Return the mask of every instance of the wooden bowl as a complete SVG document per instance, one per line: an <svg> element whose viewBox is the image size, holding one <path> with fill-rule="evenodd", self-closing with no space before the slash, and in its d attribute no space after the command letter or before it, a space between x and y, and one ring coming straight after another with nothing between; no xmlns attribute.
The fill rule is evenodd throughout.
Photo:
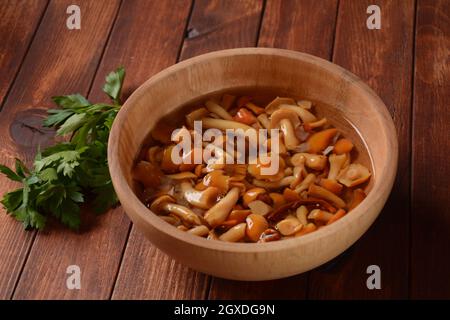
<svg viewBox="0 0 450 320"><path fill-rule="evenodd" d="M398 153L398 143L392 119L381 99L356 76L344 69L327 61L307 54L285 50L264 48L242 48L214 52L190 59L170 67L155 75L138 88L125 103L114 122L109 141L108 154L109 166L114 186L121 203L127 214L139 230L156 246L180 262L196 270L223 278L241 280L266 280L286 277L310 270L326 262L340 254L360 238L374 221L384 205L391 190L396 173ZM161 219L146 208L134 193L131 170L142 145L157 120L182 106L218 92L241 90L265 88L290 96L313 100L331 118L338 122L337 127L355 136L360 135L360 157L371 169L372 175L367 198L356 208L335 223L305 236L268 243L231 243L209 240L178 230ZM346 130L353 125L357 130Z"/></svg>

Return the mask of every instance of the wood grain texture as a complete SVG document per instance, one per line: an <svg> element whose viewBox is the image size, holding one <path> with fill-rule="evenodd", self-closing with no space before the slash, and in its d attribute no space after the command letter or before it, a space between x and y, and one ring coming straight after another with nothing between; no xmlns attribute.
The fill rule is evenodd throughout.
<svg viewBox="0 0 450 320"><path fill-rule="evenodd" d="M46 145L52 142L53 132L42 128L41 123L47 108L54 107L50 100L51 96L76 92L87 94L118 7L119 1L104 2L91 0L80 4L82 15L82 29L70 31L66 27L66 8L72 3L68 1L56 1L50 3L27 56L23 64L3 110L0 115L2 153L0 163L11 163L14 156L18 156L30 162L33 157L38 144ZM84 234L72 234L66 229L60 230L49 225L49 235L45 232L39 234L36 248L31 250L29 263L24 269L13 298L46 298L75 296L75 291L66 290L66 269L68 265L78 263L73 257L84 252L70 252L61 240L67 237L79 238L88 236ZM1 212L1 236L1 243L8 243L11 248L1 252L1 260L10 262L2 265L1 277L17 279L19 271L10 265L21 266L25 258L24 250L29 248L30 242L24 242L22 237L30 237L34 233L23 231L21 225ZM12 184L2 177L0 194L12 188ZM55 240L50 245L49 237ZM57 284L57 288L51 287L52 283ZM91 286L95 286L97 282L93 281ZM84 259L92 259L89 255ZM114 233L113 228L109 232Z"/></svg>
<svg viewBox="0 0 450 320"><path fill-rule="evenodd" d="M354 1L340 0L333 61L359 76L378 93L389 109L396 125L400 149L397 180L390 198L375 224L360 240L349 254L338 262L333 268L320 269L310 273L309 298L317 299L378 298L407 298L408 294L409 236L409 215L410 145L409 138L410 134L412 58L414 9L414 1L378 1L382 14L381 30L369 30L366 26L366 9L373 1ZM368 290L366 286L366 268L373 263L381 268L382 290Z"/></svg>
<svg viewBox="0 0 450 320"><path fill-rule="evenodd" d="M0 39L3 39L0 43L0 69L2 73L0 80L0 104L2 103L8 90L9 89L20 66L44 11L47 5L47 0L35 0L24 2L17 2L13 0L9 0L0 2Z"/></svg>
<svg viewBox="0 0 450 320"><path fill-rule="evenodd" d="M112 291L128 235L130 223L120 207L98 217L88 214L84 215L85 228L78 234L52 231L49 235L38 235L29 258L17 291L17 297L35 298L108 299ZM158 5L157 1L127 1L122 4L109 41L89 95L90 101L108 101L101 89L106 75L120 65L124 66L128 75L124 89L125 92L129 92L155 72L173 63L177 54L189 8L189 2L164 1ZM82 274L82 290L67 290L63 285L67 276L64 271L58 273L51 278L38 278L33 275L38 270L64 270L70 263L80 266ZM129 37L131 33L139 36ZM112 16L109 21L115 21ZM39 293L33 290L39 288Z"/></svg>
<svg viewBox="0 0 450 320"><path fill-rule="evenodd" d="M3 1L0 5L0 37L2 40L0 43L0 69L2 73L0 80L0 109L8 91L11 86L29 46L44 11L47 5L47 1L35 1L13 5L13 1ZM34 234L22 232L20 225L7 222L11 219L5 215L3 209L0 209L0 228L1 232L0 239L0 257L3 262L0 266L0 299L6 299L10 297L19 274L24 260L33 238ZM5 186L0 190L5 191L14 184L8 182L8 186Z"/></svg>
<svg viewBox="0 0 450 320"><path fill-rule="evenodd" d="M237 1L215 0L198 0L194 2L194 6L184 42L181 56L181 60L207 52L236 47L247 47L254 46L257 40L258 29L262 7L262 0L241 0Z"/></svg>
<svg viewBox="0 0 450 320"><path fill-rule="evenodd" d="M258 46L265 47L269 47L284 48L312 54L326 59L330 59L333 45L337 7L337 0L315 1L317 0L268 0L266 5L263 23L258 43Z"/></svg>
<svg viewBox="0 0 450 320"><path fill-rule="evenodd" d="M114 293L112 299L126 299L130 298L143 299L155 299L159 298L172 299L189 299L193 298L200 299L205 298L209 283L209 277L181 265L154 248L142 234L133 227L128 243ZM262 6L262 1L238 1L223 1L196 1L192 9L191 18L188 25L191 35L186 35L181 50L180 59L186 59L192 56L220 49L244 46L253 46L256 40L257 28ZM150 280L146 281L133 276L137 273L150 274ZM192 37L193 28L199 33L196 37ZM255 7L260 11L255 13ZM164 268L154 266L168 266Z"/></svg>
<svg viewBox="0 0 450 320"><path fill-rule="evenodd" d="M411 281L411 297L415 299L450 299L450 279L448 275L450 268L450 258L448 248L450 241L450 217L449 213L450 201L450 189L448 185L450 174L449 152L450 146L449 134L450 130L450 114L449 110L450 90L450 1L427 1L419 0L417 9L415 58L413 137L412 168L414 173L412 183L412 230Z"/></svg>

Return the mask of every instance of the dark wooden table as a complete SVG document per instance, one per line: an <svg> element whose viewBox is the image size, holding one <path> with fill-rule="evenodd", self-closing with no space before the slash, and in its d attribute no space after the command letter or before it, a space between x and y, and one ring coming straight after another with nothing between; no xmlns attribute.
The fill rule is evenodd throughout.
<svg viewBox="0 0 450 320"><path fill-rule="evenodd" d="M446 0L245 0L194 0L55 0L1 0L0 5L0 149L0 162L10 164L16 156L32 161L37 146L51 143L53 133L42 128L40 124L46 109L52 107L50 96L80 92L94 101L105 101L100 88L106 74L121 64L127 69L125 92L129 93L155 73L181 60L207 52L226 48L260 46L286 48L310 53L337 63L365 80L386 103L396 124L400 148L398 175L392 195L381 215L370 229L354 246L335 261L308 273L282 280L252 283L222 280L195 272L177 263L151 245L133 226L120 208L98 217L86 213L82 230L77 234L52 223L45 232L24 231L21 225L1 211L0 218L0 298L11 299L64 298L113 299L201 299L236 298L336 299L450 298L450 204L449 200L450 96L450 1ZM366 27L367 7L373 3L381 7L381 30L370 30ZM67 7L76 3L81 9L81 30L70 30L66 27ZM373 263L381 268L381 290L368 290L366 268ZM81 290L68 290L66 267L77 264L81 269ZM15 186L1 176L0 190L2 194Z"/></svg>

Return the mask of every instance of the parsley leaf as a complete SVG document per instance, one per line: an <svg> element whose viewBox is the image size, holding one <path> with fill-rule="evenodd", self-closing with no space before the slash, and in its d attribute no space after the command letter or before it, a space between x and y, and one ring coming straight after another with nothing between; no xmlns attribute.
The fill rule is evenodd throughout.
<svg viewBox="0 0 450 320"><path fill-rule="evenodd" d="M103 90L115 103L116 104L120 104L120 100L119 100L123 82L125 74L125 71L123 67L119 67L116 71L110 73L106 78L106 82L104 86L103 85Z"/></svg>
<svg viewBox="0 0 450 320"><path fill-rule="evenodd" d="M11 180L22 183L22 187L13 191L6 193L0 201L10 215L22 223L25 229L44 229L49 214L54 217L73 230L79 229L81 223L80 212L80 205L86 201L91 204L95 212L102 213L118 203L109 172L107 160L107 146L110 130L114 119L120 108L119 100L125 74L124 68L119 68L107 76L103 89L113 101L113 105L101 103L92 104L85 98L79 94L52 97L52 100L61 108L48 110L48 116L44 121L44 126L55 127L58 135L65 135L70 134L70 140L66 142L61 142L37 152L33 165L29 168L17 158L13 169L0 164L0 172Z"/></svg>

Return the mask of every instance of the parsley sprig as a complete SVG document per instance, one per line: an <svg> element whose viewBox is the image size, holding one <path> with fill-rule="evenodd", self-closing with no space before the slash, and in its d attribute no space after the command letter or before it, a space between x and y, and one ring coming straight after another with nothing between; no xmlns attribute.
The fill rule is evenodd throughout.
<svg viewBox="0 0 450 320"><path fill-rule="evenodd" d="M125 70L121 67L108 75L103 90L112 100L112 104L97 103L93 104L80 94L53 97L52 100L61 108L48 110L48 116L44 122L44 126L57 128L56 134L60 136L69 135L70 141L58 143L41 151L37 152L32 168L27 168L21 160L16 159L14 169L0 164L0 171L10 179L23 184L20 188L5 194L1 201L7 212L17 220L22 222L26 229L44 229L48 215L54 216L65 225L72 229L77 230L80 225L80 205L86 201L90 203L96 213L100 213L117 204L118 200L112 185L107 162L107 144L110 130L114 119L120 108L120 96L125 74Z"/></svg>

